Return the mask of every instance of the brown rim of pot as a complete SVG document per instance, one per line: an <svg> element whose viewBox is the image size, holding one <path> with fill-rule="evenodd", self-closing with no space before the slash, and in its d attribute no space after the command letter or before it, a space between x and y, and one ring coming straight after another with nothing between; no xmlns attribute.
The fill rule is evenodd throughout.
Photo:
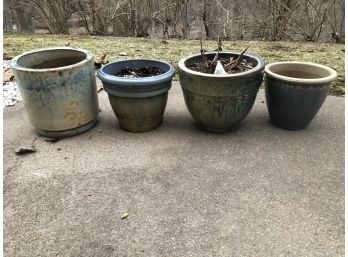
<svg viewBox="0 0 348 257"><path fill-rule="evenodd" d="M319 64L309 62L287 61L282 62L278 62L267 64L265 67L265 72L267 75L280 80L297 83L308 84L322 84L330 82L337 77L337 72L333 69L329 67ZM316 75L318 75L318 78L300 78L281 75L276 72L275 69L279 69L283 71L291 69L289 66L296 69L294 71L300 71L305 72L309 70Z"/></svg>

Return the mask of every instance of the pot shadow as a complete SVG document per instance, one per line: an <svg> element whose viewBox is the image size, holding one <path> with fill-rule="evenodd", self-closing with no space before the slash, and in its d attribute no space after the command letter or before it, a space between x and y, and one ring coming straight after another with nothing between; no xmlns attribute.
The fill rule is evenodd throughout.
<svg viewBox="0 0 348 257"><path fill-rule="evenodd" d="M183 135L190 134L194 134L212 137L237 137L250 134L256 135L259 134L266 134L271 133L277 128L271 124L269 120L268 113L258 110L252 111L249 114L241 123L239 127L234 130L225 132L212 132L201 128L188 111L184 113L184 112L177 113L171 112L165 113L164 121L162 125L162 129L167 133L179 134Z"/></svg>

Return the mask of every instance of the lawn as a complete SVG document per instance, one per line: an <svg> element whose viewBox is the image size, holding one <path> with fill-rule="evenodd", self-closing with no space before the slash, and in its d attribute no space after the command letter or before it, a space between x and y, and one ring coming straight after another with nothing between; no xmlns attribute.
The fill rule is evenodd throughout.
<svg viewBox="0 0 348 257"><path fill-rule="evenodd" d="M199 52L200 48L200 44L199 40L186 40L172 39L168 40L126 37L75 36L69 35L50 35L34 34L12 33L10 34L4 33L4 59L10 59L22 52L44 47L65 46L84 48L93 52L96 62L105 52L109 61L128 58L154 58L164 60L172 64L176 67L178 60L186 55ZM332 67L338 72L338 77L333 83L331 87L331 93L340 95L344 95L345 91L344 85L345 81L344 76L344 61L345 49L343 44L319 43L297 42L245 41L224 41L222 46L224 50L233 50L242 51L249 45L248 52L252 52L261 55L267 63L278 61L290 60L314 62ZM207 40L203 42L204 49L209 50L213 50L217 48L216 41ZM126 52L128 56L120 56L119 52Z"/></svg>

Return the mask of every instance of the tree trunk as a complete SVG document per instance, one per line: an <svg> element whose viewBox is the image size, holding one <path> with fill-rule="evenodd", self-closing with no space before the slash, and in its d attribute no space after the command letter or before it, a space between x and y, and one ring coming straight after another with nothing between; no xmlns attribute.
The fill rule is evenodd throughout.
<svg viewBox="0 0 348 257"><path fill-rule="evenodd" d="M16 0L15 1L11 1L13 13L13 17L17 27L17 30L22 31L30 32L34 32L34 30L32 20L33 10L31 7L25 6L25 8L21 2L22 1Z"/></svg>
<svg viewBox="0 0 348 257"><path fill-rule="evenodd" d="M12 32L12 17L10 5L10 0L4 0L3 5L3 28L4 32Z"/></svg>
<svg viewBox="0 0 348 257"><path fill-rule="evenodd" d="M208 24L207 19L207 7L205 3L204 6L202 17L203 22L206 36L207 40L210 36L210 33Z"/></svg>
<svg viewBox="0 0 348 257"><path fill-rule="evenodd" d="M190 29L189 19L188 6L187 0L185 0L183 8L182 16L183 22L183 26L182 30L183 32L183 36L185 39L188 38L189 33Z"/></svg>

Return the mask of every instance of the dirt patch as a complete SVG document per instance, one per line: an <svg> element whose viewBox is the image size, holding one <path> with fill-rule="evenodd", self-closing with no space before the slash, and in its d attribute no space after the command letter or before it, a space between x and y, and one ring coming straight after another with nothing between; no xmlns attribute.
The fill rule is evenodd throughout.
<svg viewBox="0 0 348 257"><path fill-rule="evenodd" d="M164 73L160 68L156 67L149 67L145 66L141 68L136 70L136 69L127 68L123 69L119 72L115 74L115 76L124 77L133 78L150 77L160 75Z"/></svg>

